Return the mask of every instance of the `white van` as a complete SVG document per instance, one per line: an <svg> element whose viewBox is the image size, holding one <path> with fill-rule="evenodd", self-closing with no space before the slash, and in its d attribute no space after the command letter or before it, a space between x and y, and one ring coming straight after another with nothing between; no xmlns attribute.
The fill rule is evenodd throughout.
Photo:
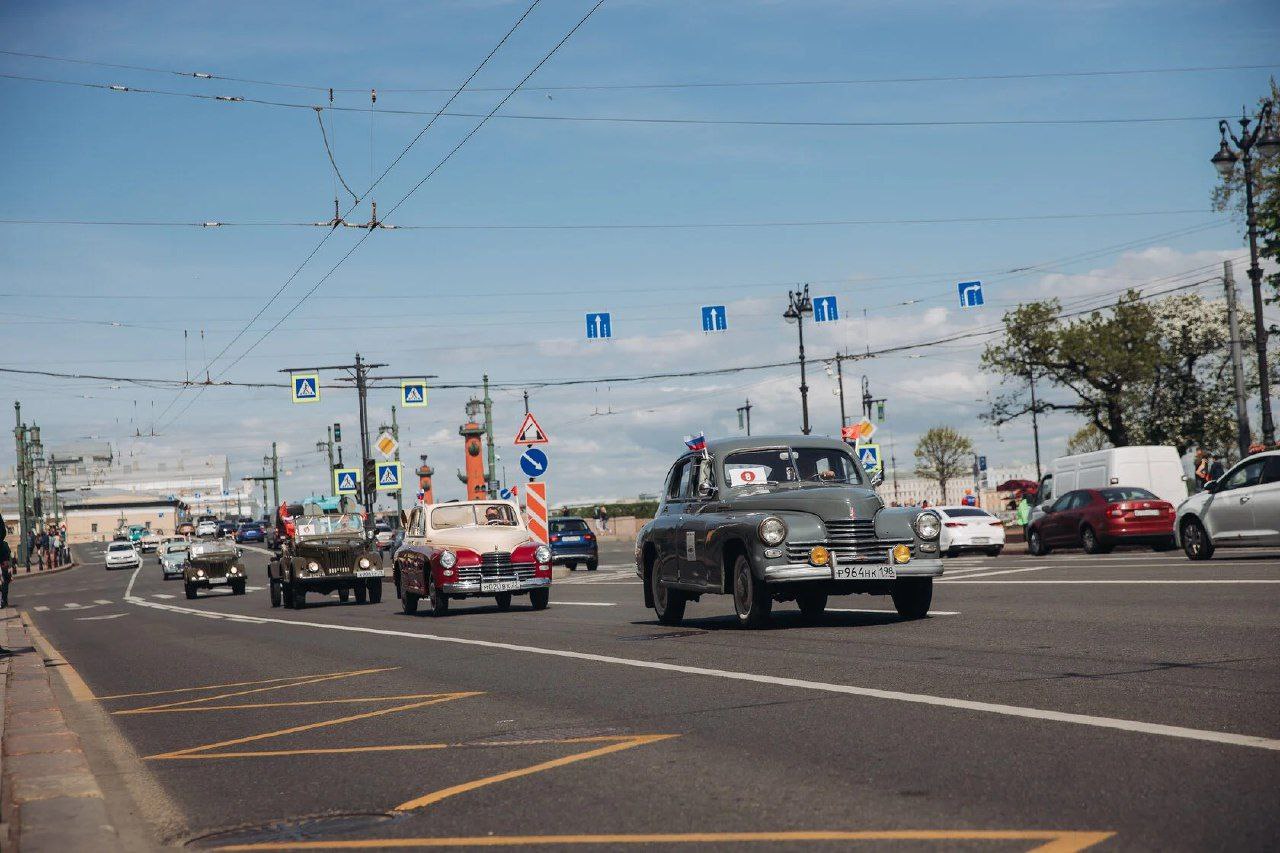
<svg viewBox="0 0 1280 853"><path fill-rule="evenodd" d="M1113 486L1134 486L1144 488L1176 506L1188 497L1188 479L1176 448L1169 446L1129 446L1055 458L1042 478L1036 506L1048 504L1061 495L1077 489L1095 489Z"/></svg>

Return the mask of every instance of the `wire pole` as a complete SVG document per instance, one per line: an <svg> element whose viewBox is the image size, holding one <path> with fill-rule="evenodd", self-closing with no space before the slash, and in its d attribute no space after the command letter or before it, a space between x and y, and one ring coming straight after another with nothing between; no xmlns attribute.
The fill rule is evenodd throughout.
<svg viewBox="0 0 1280 853"><path fill-rule="evenodd" d="M1031 410L1033 430L1033 439L1037 477L1037 481L1041 480L1042 474L1040 447L1038 427L1038 408L1034 372L1028 362L1028 377L1031 401Z"/></svg>
<svg viewBox="0 0 1280 853"><path fill-rule="evenodd" d="M495 487L495 480L496 454L494 440L494 432L492 422L492 401L489 391L489 375L483 374L483 385L484 395L483 399L487 453L486 492L489 498L493 499L497 497L497 491Z"/></svg>
<svg viewBox="0 0 1280 853"><path fill-rule="evenodd" d="M280 503L279 492L279 475L278 462L277 443L273 440L271 457L272 469L272 494L274 503L273 506L278 507Z"/></svg>
<svg viewBox="0 0 1280 853"><path fill-rule="evenodd" d="M374 521L373 517L376 483L370 467L367 407L367 366L358 352L355 357L354 373L358 397L361 461L361 484L362 502L365 510L364 525L366 534L373 529Z"/></svg>

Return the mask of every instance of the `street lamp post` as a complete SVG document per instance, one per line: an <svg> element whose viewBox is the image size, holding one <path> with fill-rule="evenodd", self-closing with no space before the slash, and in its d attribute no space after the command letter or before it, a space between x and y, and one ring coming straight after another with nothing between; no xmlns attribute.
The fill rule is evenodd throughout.
<svg viewBox="0 0 1280 853"><path fill-rule="evenodd" d="M798 329L799 355L801 382L799 389L801 393L802 409L802 433L808 436L811 432L807 399L808 391L806 376L806 362L803 335L804 315L813 313L813 307L809 292L809 287L806 283L802 291L788 291L788 307L782 316L788 322L795 323Z"/></svg>
<svg viewBox="0 0 1280 853"><path fill-rule="evenodd" d="M1262 156L1273 156L1280 153L1280 135L1273 123L1273 102L1267 99L1256 117L1251 118L1242 111L1239 136L1232 132L1229 123L1224 120L1219 122L1220 148L1210 160L1223 178L1231 176L1237 162L1241 162L1246 195L1246 223L1251 263L1248 271L1253 297L1255 332L1261 402L1261 426L1263 443L1269 447L1275 445L1276 437L1270 402L1270 380L1266 353L1268 333L1263 315L1262 272L1258 261L1257 226L1254 196L1253 155L1255 147Z"/></svg>

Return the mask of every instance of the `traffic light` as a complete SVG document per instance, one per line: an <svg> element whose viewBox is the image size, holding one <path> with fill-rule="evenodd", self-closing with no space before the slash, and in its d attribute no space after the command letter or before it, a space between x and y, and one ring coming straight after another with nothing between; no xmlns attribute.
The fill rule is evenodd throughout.
<svg viewBox="0 0 1280 853"><path fill-rule="evenodd" d="M363 482L366 484L376 484L376 460L372 458L365 460L363 472Z"/></svg>
<svg viewBox="0 0 1280 853"><path fill-rule="evenodd" d="M334 423L333 428L333 437L335 442L341 443L341 427L340 423Z"/></svg>
<svg viewBox="0 0 1280 853"><path fill-rule="evenodd" d="M884 422L885 418L885 403L882 401L877 403L877 420L880 422Z"/></svg>

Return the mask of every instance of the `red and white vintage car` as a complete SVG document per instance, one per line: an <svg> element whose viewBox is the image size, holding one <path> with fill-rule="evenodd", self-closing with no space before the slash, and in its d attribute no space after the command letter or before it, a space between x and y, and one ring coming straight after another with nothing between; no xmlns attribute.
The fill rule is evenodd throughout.
<svg viewBox="0 0 1280 853"><path fill-rule="evenodd" d="M457 501L415 507L406 519L404 543L394 556L393 571L397 592L406 614L416 613L420 600L427 599L435 616L447 614L450 600L472 597L493 598L500 609L509 609L514 595L527 595L534 611L547 608L552 576L551 549L532 538L515 503L507 501Z"/></svg>

